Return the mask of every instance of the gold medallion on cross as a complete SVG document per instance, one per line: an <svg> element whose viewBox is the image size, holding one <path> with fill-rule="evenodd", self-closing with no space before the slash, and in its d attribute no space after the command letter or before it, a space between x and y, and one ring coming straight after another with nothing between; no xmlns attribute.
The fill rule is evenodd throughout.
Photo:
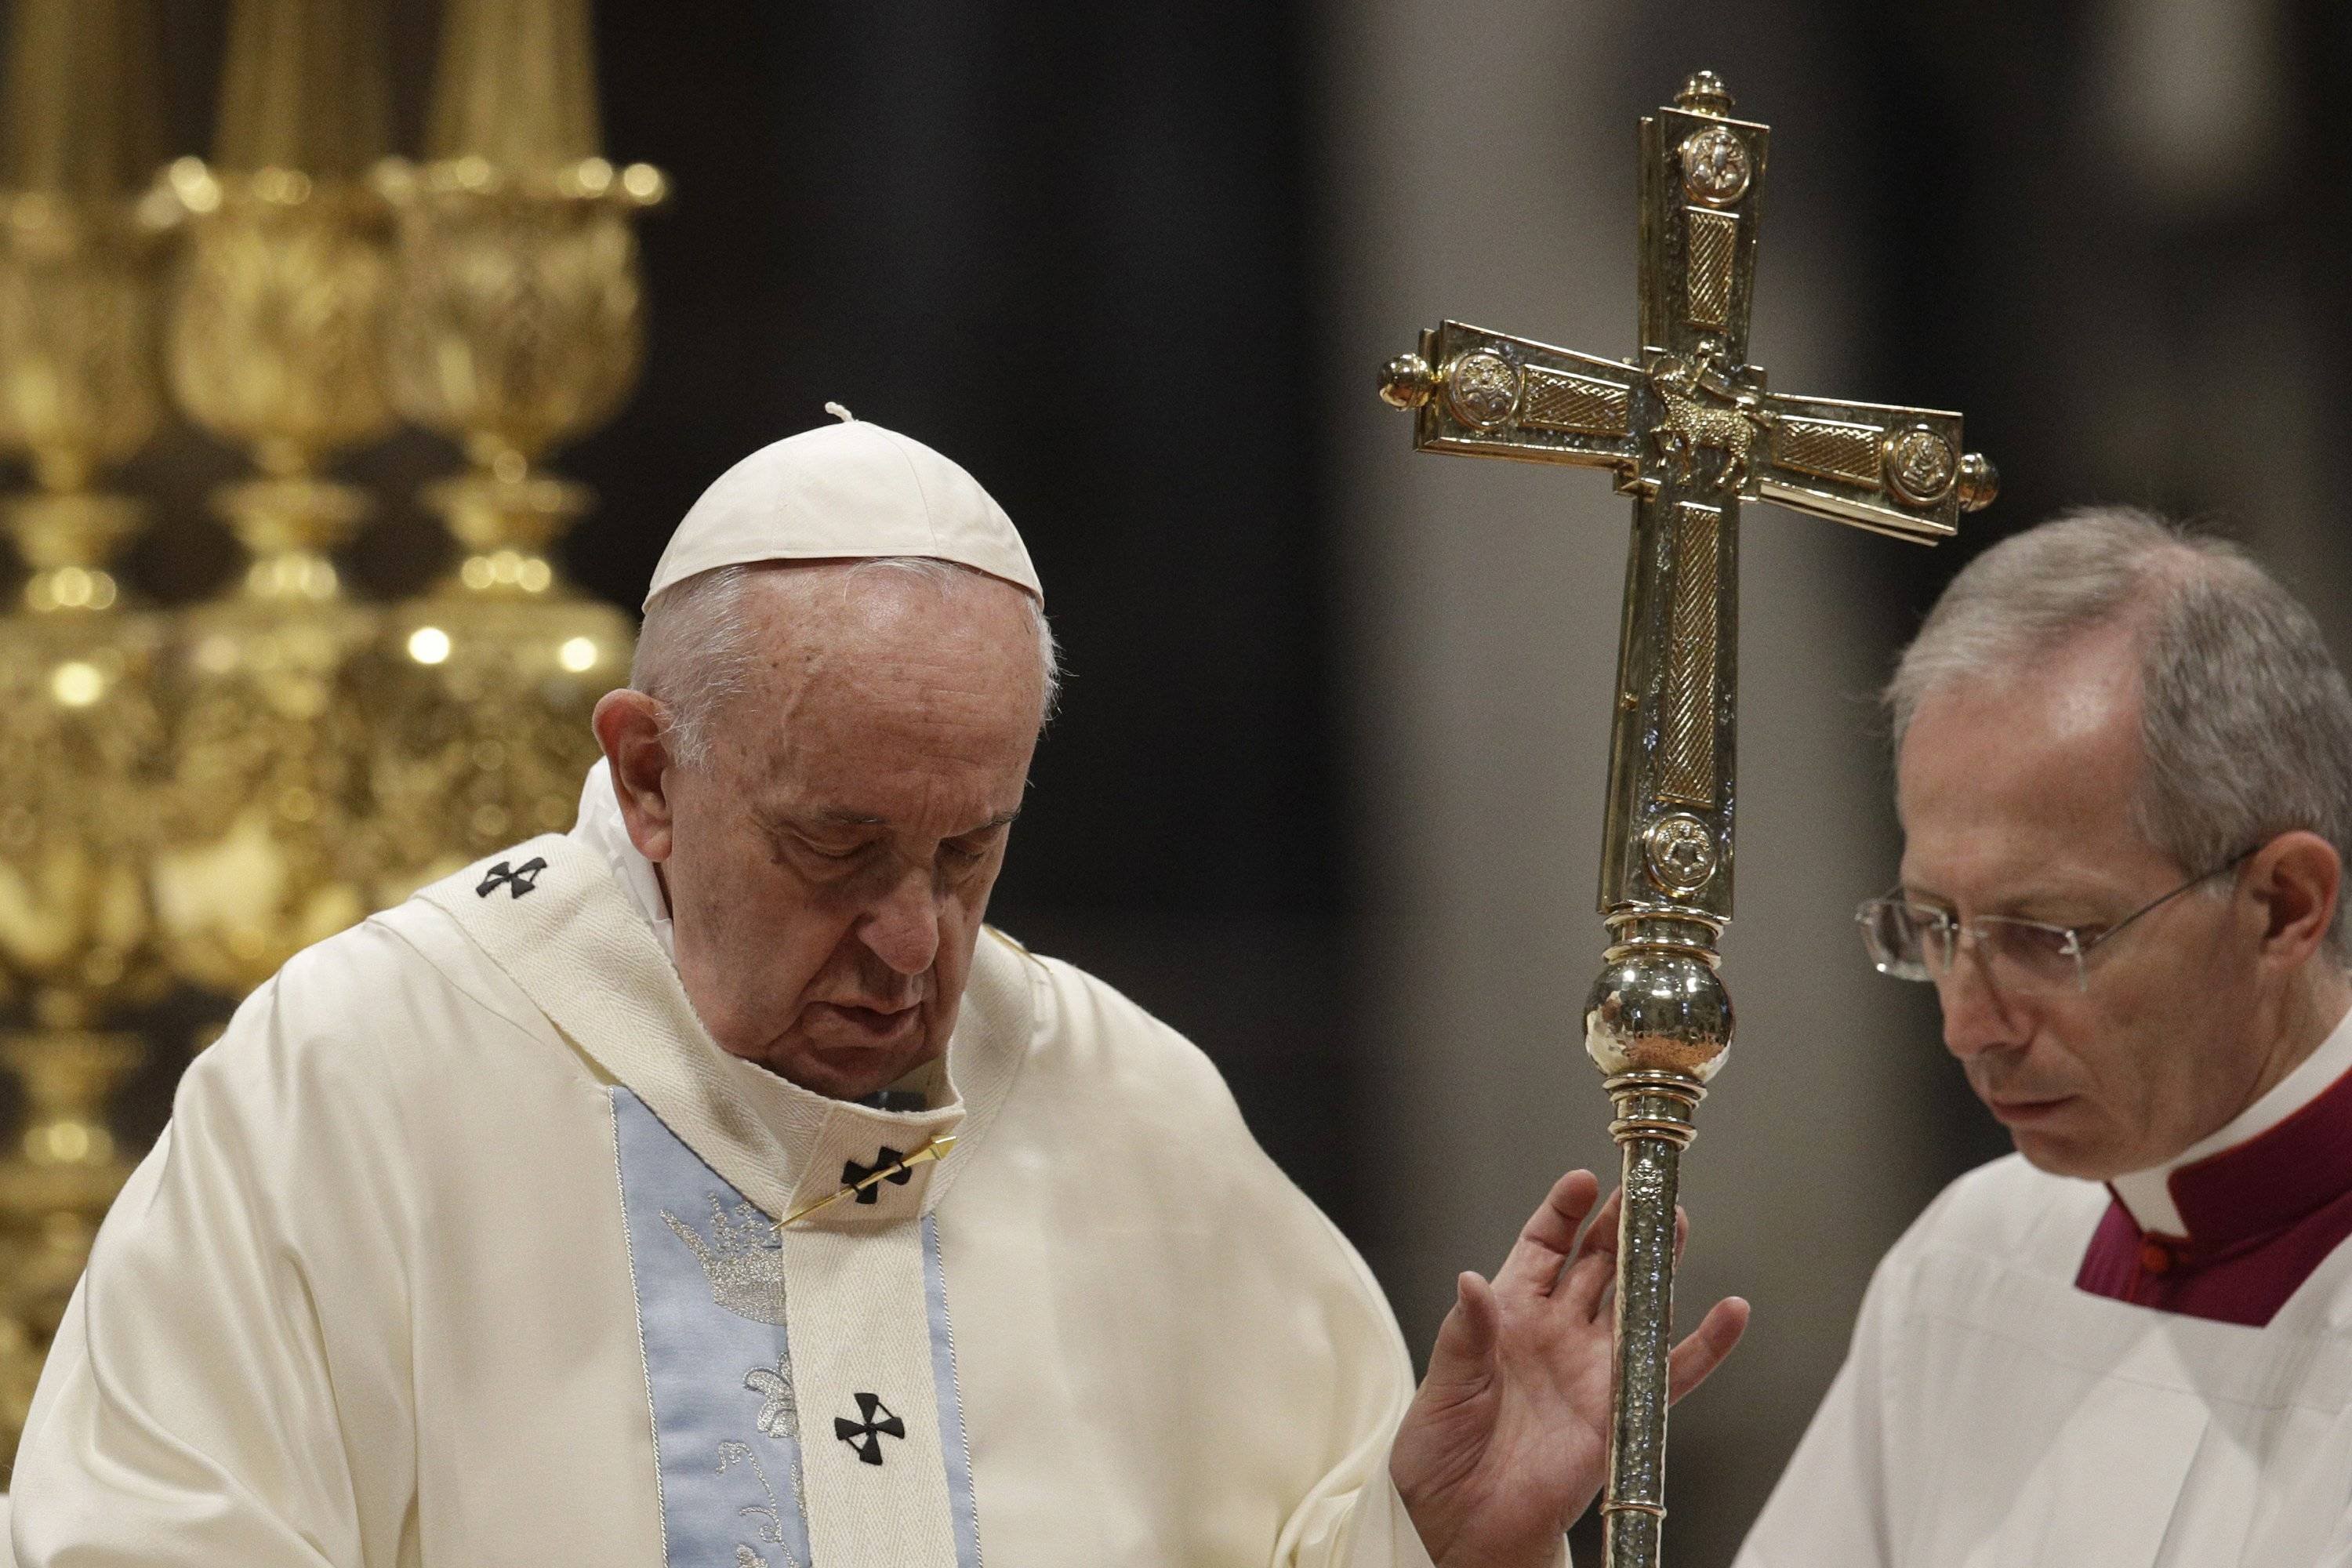
<svg viewBox="0 0 2352 1568"><path fill-rule="evenodd" d="M1420 348L1383 368L1381 396L1415 415L1415 449L1604 468L1634 500L1612 727L1599 906L1612 939L1585 1009L1586 1047L1604 1073L1623 1160L1617 1300L1618 1365L1603 1552L1610 1568L1648 1568L1659 1562L1677 1163L1695 1132L1694 1110L1731 1045L1732 1014L1715 945L1733 910L1738 505L1757 499L1925 544L1954 535L1959 515L1990 503L1999 485L1993 465L1963 448L1958 413L1774 394L1746 356L1769 128L1730 117L1732 97L1716 74L1701 70L1640 127L1639 356L1611 361L1450 321L1422 334Z"/></svg>

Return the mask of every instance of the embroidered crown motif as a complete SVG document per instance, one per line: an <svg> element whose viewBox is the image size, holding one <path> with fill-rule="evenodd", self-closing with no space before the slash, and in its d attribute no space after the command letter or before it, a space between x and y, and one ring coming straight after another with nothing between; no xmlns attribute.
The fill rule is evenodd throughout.
<svg viewBox="0 0 2352 1568"><path fill-rule="evenodd" d="M694 1253L711 1288L715 1303L734 1314L752 1321L781 1327L785 1323L781 1242L773 1221L748 1200L730 1209L718 1194L709 1194L710 1222L709 1237L667 1209L661 1215L676 1236Z"/></svg>

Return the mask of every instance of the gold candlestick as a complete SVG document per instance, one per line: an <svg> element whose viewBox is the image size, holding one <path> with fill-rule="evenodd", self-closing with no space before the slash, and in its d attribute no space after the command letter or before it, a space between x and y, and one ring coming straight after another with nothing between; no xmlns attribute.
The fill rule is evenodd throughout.
<svg viewBox="0 0 2352 1568"><path fill-rule="evenodd" d="M1585 1043L1616 1109L1611 1131L1623 1152L1616 1303L1617 1366L1609 1487L1602 1506L1607 1568L1656 1568L1662 1549L1675 1205L1680 1155L1695 1136L1695 1110L1732 1044L1733 1015L1715 943L1732 913L1738 513L1743 500L1760 500L1927 544L1956 532L1958 515L1990 503L1998 485L1991 464L1962 450L1958 414L1768 394L1762 369L1746 363L1769 128L1730 118L1732 96L1712 71L1689 77L1675 102L1640 122L1640 355L1613 362L1448 321L1382 371L1383 398L1415 414L1415 449L1604 468L1635 500L1612 722L1600 907L1611 941L1584 1011Z"/></svg>
<svg viewBox="0 0 2352 1568"><path fill-rule="evenodd" d="M53 1028L0 1036L0 1058L25 1084L30 1113L16 1148L0 1160L0 1214L17 1217L0 1252L0 1301L7 1309L0 1317L0 1453L13 1452L15 1436L22 1429L40 1362L86 1263L98 1225L131 1171L108 1126L105 1107L111 1093L138 1065L144 1050L135 1036Z"/></svg>
<svg viewBox="0 0 2352 1568"><path fill-rule="evenodd" d="M188 981L240 997L299 950L364 915L371 868L362 849L367 739L353 666L378 637L380 614L349 599L330 552L348 540L371 510L364 493L321 472L335 453L383 436L394 423L383 366L391 283L390 211L365 177L386 150L384 45L380 10L368 0L239 0L232 14L215 165L186 157L171 165L162 190L185 212L189 240L176 281L168 345L172 391L192 420L250 452L262 477L224 487L213 502L252 557L239 585L183 616L173 668L177 725L169 849L155 861L156 900L173 966Z"/></svg>
<svg viewBox="0 0 2352 1568"><path fill-rule="evenodd" d="M458 441L472 467L424 492L465 552L458 568L426 597L394 607L389 621L373 773L386 898L519 837L571 823L581 775L598 753L586 720L595 700L625 678L634 639L628 616L577 595L562 583L550 547L591 502L585 488L537 468L547 451L608 419L636 378L643 353L644 314L632 215L664 199L665 178L645 163L616 168L600 155L586 0L450 0L446 11L425 164L386 163L378 180L399 213L399 309L390 353L394 397L408 419Z"/></svg>
<svg viewBox="0 0 2352 1568"><path fill-rule="evenodd" d="M0 618L0 704L8 715L8 744L0 750L0 975L29 996L34 1028L6 1036L0 1058L26 1082L32 1115L16 1153L0 1162L0 1247L9 1258L0 1294L0 1450L11 1452L25 1398L99 1219L126 1173L105 1124L105 1098L142 1053L137 1037L94 1031L110 1010L161 992L145 878L154 795L163 777L165 722L155 688L163 635L153 616L130 608L107 563L142 521L136 503L97 488L103 470L145 443L159 413L152 300L156 238L169 216L139 197L160 155L152 16L145 0L19 0L11 18L5 106L0 106L0 442L27 458L37 489L0 502L0 512L32 571L14 612Z"/></svg>

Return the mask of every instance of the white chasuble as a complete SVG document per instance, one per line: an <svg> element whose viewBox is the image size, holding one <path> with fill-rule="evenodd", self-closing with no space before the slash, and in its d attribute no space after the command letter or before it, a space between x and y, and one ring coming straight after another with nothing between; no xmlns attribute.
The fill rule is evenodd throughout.
<svg viewBox="0 0 2352 1568"><path fill-rule="evenodd" d="M2338 1247L2263 1327L2194 1318L2090 1294L2074 1281L2110 1195L2101 1184L2045 1175L2013 1155L1965 1176L1944 1193L1878 1268L1858 1321L1850 1355L1738 1560L1738 1568L2352 1568L2352 1248Z"/></svg>
<svg viewBox="0 0 2352 1568"><path fill-rule="evenodd" d="M992 933L982 937L948 1056L924 1075L925 1109L885 1111L814 1096L720 1050L699 1026L651 926L596 849L552 836L515 847L300 955L253 997L182 1081L172 1126L108 1216L44 1377L15 1474L14 1542L24 1568L563 1563L787 1568L1427 1565L1385 1469L1412 1375L1392 1317L1355 1253L1255 1147L1206 1058L1111 989ZM950 1134L945 1158L866 1178ZM776 1220L857 1182L861 1191L787 1226Z"/></svg>

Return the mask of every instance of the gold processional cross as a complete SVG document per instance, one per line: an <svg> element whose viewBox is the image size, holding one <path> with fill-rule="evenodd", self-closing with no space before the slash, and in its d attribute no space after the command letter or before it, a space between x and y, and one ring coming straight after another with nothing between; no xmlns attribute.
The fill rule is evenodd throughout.
<svg viewBox="0 0 2352 1568"><path fill-rule="evenodd" d="M1616 1301L1618 1359L1609 1486L1603 1506L1607 1568L1651 1568L1659 1562L1678 1160L1694 1135L1694 1110L1731 1045L1732 1014L1715 943L1732 913L1738 518L1740 501L1754 498L1926 544L1956 533L1958 514L1989 505L1998 487L1992 464L1962 449L1959 414L1768 394L1763 371L1746 363L1768 127L1728 118L1733 100L1718 77L1702 70L1640 128L1640 356L1621 363L1448 321L1383 370L1381 395L1415 414L1415 449L1604 468L1633 500L1599 900L1612 942L1586 1005L1586 1042L1613 1101L1623 1181Z"/></svg>

